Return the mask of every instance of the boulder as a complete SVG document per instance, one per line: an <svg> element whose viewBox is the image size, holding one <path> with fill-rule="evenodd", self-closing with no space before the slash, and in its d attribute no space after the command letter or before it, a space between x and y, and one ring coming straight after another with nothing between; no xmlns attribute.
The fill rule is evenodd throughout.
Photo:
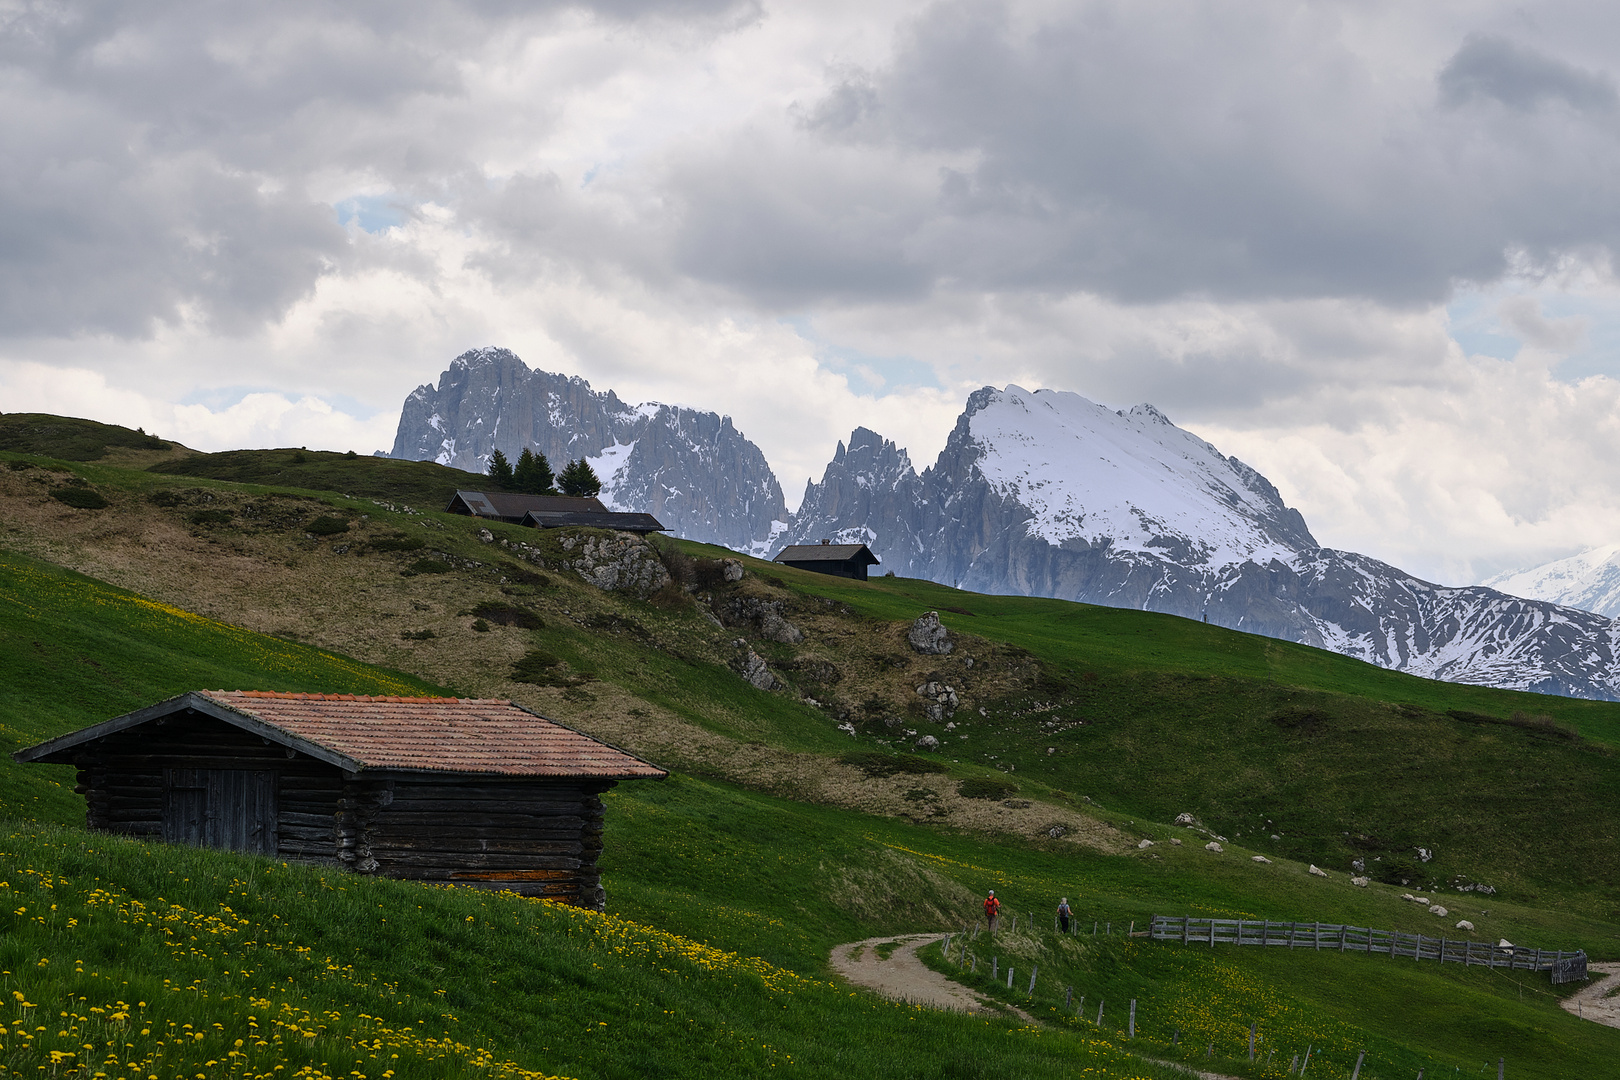
<svg viewBox="0 0 1620 1080"><path fill-rule="evenodd" d="M1357 887L1366 888L1370 886L1370 878L1366 876L1355 876L1350 879L1352 884Z"/></svg>
<svg viewBox="0 0 1620 1080"><path fill-rule="evenodd" d="M744 575L744 566L739 560L729 559L723 561L723 580L729 583L740 581Z"/></svg>
<svg viewBox="0 0 1620 1080"><path fill-rule="evenodd" d="M1308 873L1313 876L1326 878L1330 875L1313 864L1308 867Z"/></svg>
<svg viewBox="0 0 1620 1080"><path fill-rule="evenodd" d="M1515 948L1514 944L1506 939L1504 938L1499 940L1498 947L1501 948Z"/></svg>
<svg viewBox="0 0 1620 1080"><path fill-rule="evenodd" d="M1448 909L1440 905L1437 904L1429 906L1428 910L1429 912L1439 917L1445 917L1449 914Z"/></svg>
<svg viewBox="0 0 1620 1080"><path fill-rule="evenodd" d="M776 685L776 679L769 670L766 661L751 649L744 646L745 651L739 662L739 669L745 680L758 689L768 691Z"/></svg>
<svg viewBox="0 0 1620 1080"><path fill-rule="evenodd" d="M947 629L942 625L937 612L930 611L916 619L908 634L908 641L917 652L929 655L947 655L955 648Z"/></svg>
<svg viewBox="0 0 1620 1080"><path fill-rule="evenodd" d="M1475 928L1474 924L1468 920L1460 920L1455 924L1455 928L1469 932L1474 932Z"/></svg>
<svg viewBox="0 0 1620 1080"><path fill-rule="evenodd" d="M1189 813L1184 812L1178 815L1174 821L1175 825L1183 827L1189 827L1195 824L1196 819Z"/></svg>
<svg viewBox="0 0 1620 1080"><path fill-rule="evenodd" d="M918 750L937 751L940 745L939 741L934 735L924 735L914 744L914 748Z"/></svg>
<svg viewBox="0 0 1620 1080"><path fill-rule="evenodd" d="M1253 862L1261 864L1270 864L1271 860L1264 856L1260 855L1255 855L1251 857Z"/></svg>
<svg viewBox="0 0 1620 1080"><path fill-rule="evenodd" d="M767 609L761 613L759 621L761 634L769 640L783 644L795 645L803 641L804 636L801 630L783 617L778 611Z"/></svg>
<svg viewBox="0 0 1620 1080"><path fill-rule="evenodd" d="M1220 843L1213 841L1211 841L1205 845L1205 850L1217 853L1223 853L1224 849Z"/></svg>
<svg viewBox="0 0 1620 1080"><path fill-rule="evenodd" d="M1182 846L1182 840L1178 838L1172 838L1171 843L1176 846Z"/></svg>
<svg viewBox="0 0 1620 1080"><path fill-rule="evenodd" d="M1138 850L1146 849L1154 846L1154 841L1145 838L1140 840L1137 846Z"/></svg>

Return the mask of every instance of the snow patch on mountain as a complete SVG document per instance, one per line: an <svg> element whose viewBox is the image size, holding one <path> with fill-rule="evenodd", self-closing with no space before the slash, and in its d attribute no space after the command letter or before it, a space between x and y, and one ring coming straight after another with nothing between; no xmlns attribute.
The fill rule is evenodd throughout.
<svg viewBox="0 0 1620 1080"><path fill-rule="evenodd" d="M1279 537L1271 526L1281 507L1273 492L1250 486L1258 474L1244 466L1241 471L1207 442L1175 426L1152 405L1138 405L1128 413L1112 411L1077 394L1044 390L1033 393L1013 384L990 396L970 418L969 431L979 450L978 468L996 494L1029 510L1028 532L1055 546L1079 540L1091 545L1160 556L1175 548L1183 566L1213 570L1245 562L1291 561L1297 545Z"/></svg>
<svg viewBox="0 0 1620 1080"><path fill-rule="evenodd" d="M598 498L610 511L629 511L628 507L615 500L615 492L624 485L637 440L632 440L627 443L615 441L612 446L604 448L601 453L584 459L602 483Z"/></svg>
<svg viewBox="0 0 1620 1080"><path fill-rule="evenodd" d="M1620 543L1599 547L1565 558L1534 567L1502 574L1485 582L1485 586L1515 596L1546 601L1620 619Z"/></svg>

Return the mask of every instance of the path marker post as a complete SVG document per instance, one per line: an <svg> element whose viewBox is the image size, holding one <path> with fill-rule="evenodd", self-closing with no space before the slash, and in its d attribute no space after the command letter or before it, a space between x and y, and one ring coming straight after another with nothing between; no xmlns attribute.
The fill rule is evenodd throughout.
<svg viewBox="0 0 1620 1080"><path fill-rule="evenodd" d="M1009 967L1006 986L1009 990L1012 988L1014 972L1014 968L1010 965Z"/></svg>
<svg viewBox="0 0 1620 1080"><path fill-rule="evenodd" d="M994 955L993 954L992 963L992 979L999 979L999 957Z"/></svg>
<svg viewBox="0 0 1620 1080"><path fill-rule="evenodd" d="M1131 998L1129 1008L1128 1033L1128 1038L1134 1039L1137 1000Z"/></svg>
<svg viewBox="0 0 1620 1080"><path fill-rule="evenodd" d="M1252 1022L1249 1033L1248 1044L1248 1060L1252 1063L1255 1059L1255 1045L1257 1022Z"/></svg>
<svg viewBox="0 0 1620 1080"><path fill-rule="evenodd" d="M1352 1074L1351 1080L1359 1080L1359 1073L1367 1052L1363 1050L1358 1054L1358 1058Z"/></svg>
<svg viewBox="0 0 1620 1080"><path fill-rule="evenodd" d="M1312 1050L1312 1046L1309 1044L1303 1062L1300 1068L1299 1075L1303 1076L1310 1060Z"/></svg>
<svg viewBox="0 0 1620 1080"><path fill-rule="evenodd" d="M1099 1006L1097 1016L1096 1025L1100 1028L1104 1011L1105 999L1099 1000Z"/></svg>

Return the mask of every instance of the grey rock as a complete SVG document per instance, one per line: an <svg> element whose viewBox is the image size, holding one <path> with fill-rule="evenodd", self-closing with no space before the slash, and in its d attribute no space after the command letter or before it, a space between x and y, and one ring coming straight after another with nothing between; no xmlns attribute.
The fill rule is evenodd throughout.
<svg viewBox="0 0 1620 1080"><path fill-rule="evenodd" d="M717 606L717 613L725 625L733 627L747 626L769 640L784 644L798 644L804 640L803 632L783 616L783 604L779 601L762 599L755 597L732 597L724 598Z"/></svg>
<svg viewBox="0 0 1620 1080"><path fill-rule="evenodd" d="M950 639L948 630L943 626L937 612L931 611L919 617L908 632L908 641L917 652L928 655L948 655L954 648L954 644Z"/></svg>
<svg viewBox="0 0 1620 1080"><path fill-rule="evenodd" d="M670 582L670 578L657 554L644 539L630 534L620 534L610 537L576 535L562 537L561 545L565 550L578 553L568 564L581 578L603 591L625 592L645 600Z"/></svg>
<svg viewBox="0 0 1620 1080"><path fill-rule="evenodd" d="M780 486L759 448L735 429L729 417L668 405L629 406L611 391L595 392L583 378L532 370L509 350L485 347L457 356L435 385L422 385L405 398L391 457L432 461L477 473L485 472L492 452L499 448L513 463L525 446L543 452L557 472L571 459L592 459L604 485L601 498L612 509L651 513L678 535L760 554L789 519Z"/></svg>
<svg viewBox="0 0 1620 1080"><path fill-rule="evenodd" d="M1174 824L1178 826L1185 827L1193 826L1196 822L1194 816L1189 813L1183 812L1174 819Z"/></svg>
<svg viewBox="0 0 1620 1080"><path fill-rule="evenodd" d="M939 749L940 744L938 739L932 735L924 735L914 743L914 748L918 750L935 751Z"/></svg>
<svg viewBox="0 0 1620 1080"><path fill-rule="evenodd" d="M742 580L745 571L742 563L734 559L728 559L723 562L722 570L724 582L734 583Z"/></svg>
<svg viewBox="0 0 1620 1080"><path fill-rule="evenodd" d="M766 661L750 648L745 651L740 663L741 673L747 682L761 690L768 691L775 687L777 681L768 668Z"/></svg>

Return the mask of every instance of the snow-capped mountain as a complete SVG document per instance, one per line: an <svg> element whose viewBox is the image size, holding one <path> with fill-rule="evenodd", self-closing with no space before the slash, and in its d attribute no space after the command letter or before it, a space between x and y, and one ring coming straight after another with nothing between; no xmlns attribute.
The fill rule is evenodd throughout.
<svg viewBox="0 0 1620 1080"><path fill-rule="evenodd" d="M1500 575L1485 582L1485 586L1516 596L1547 601L1592 612L1612 618L1620 618L1620 543L1597 548L1532 568Z"/></svg>
<svg viewBox="0 0 1620 1080"><path fill-rule="evenodd" d="M652 513L678 535L744 550L768 546L788 519L780 486L759 448L736 430L728 416L657 403L628 406L612 391L596 392L581 378L532 370L508 349L488 348L465 352L441 375L438 386L421 385L406 398L390 457L433 461L474 472L484 472L495 448L514 461L524 447L543 453L557 470L573 459L585 458L603 481L601 498L611 509Z"/></svg>
<svg viewBox="0 0 1620 1080"><path fill-rule="evenodd" d="M1303 520L1262 474L1177 426L1149 404L1115 412L1073 393L986 387L972 394L937 461L919 474L904 450L870 429L856 428L789 519L778 483L757 447L718 414L653 403L633 407L577 378L531 370L506 349L482 349L457 357L435 386L422 385L406 399L392 455L483 471L497 446L512 459L526 445L544 453L556 465L584 456L604 481L603 500L616 509L653 512L678 534L769 557L787 543L867 542L888 571L985 592L1046 596L1175 614L1324 648L1424 677L1592 698L1620 699L1620 625L1606 615L1549 601L1620 608L1620 546L1598 551L1481 586L1448 588L1418 579L1373 558L1318 546Z"/></svg>
<svg viewBox="0 0 1620 1080"><path fill-rule="evenodd" d="M985 592L1039 595L1171 613L1317 646L1425 677L1595 698L1620 698L1620 627L1605 617L1477 587L1448 588L1425 582L1375 559L1318 546L1301 517L1258 472L1176 426L1150 405L1116 413L1074 394L1008 388L975 391L936 463L919 476L904 451L867 429L858 429L807 494L781 542L866 541L887 570Z"/></svg>

